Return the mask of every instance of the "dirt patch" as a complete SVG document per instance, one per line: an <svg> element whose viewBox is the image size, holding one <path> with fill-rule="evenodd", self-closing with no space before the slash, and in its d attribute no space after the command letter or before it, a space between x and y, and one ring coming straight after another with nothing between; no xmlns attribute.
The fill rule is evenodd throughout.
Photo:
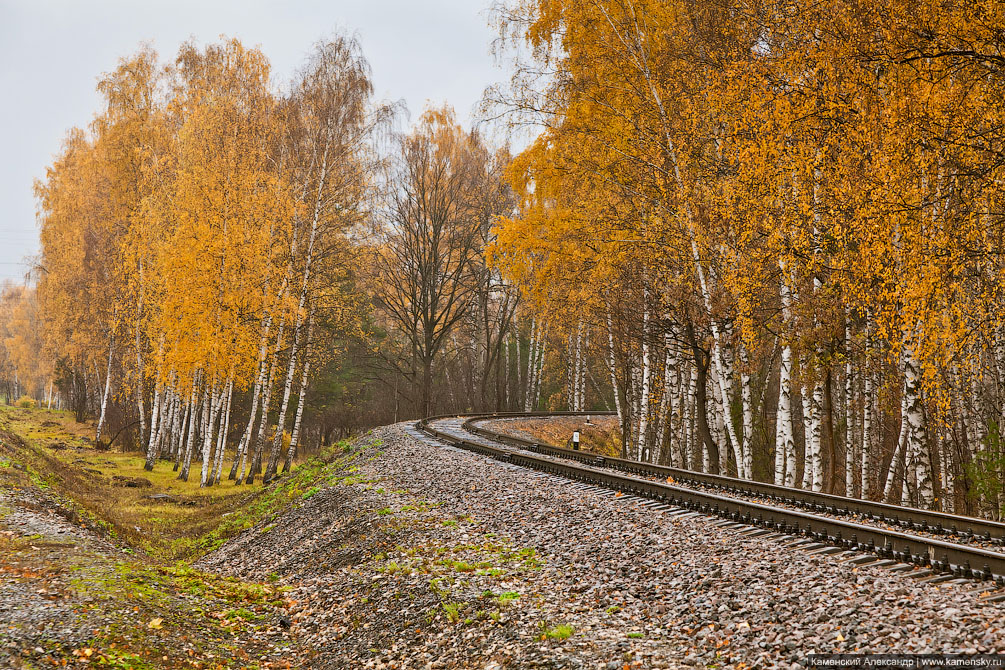
<svg viewBox="0 0 1005 670"><path fill-rule="evenodd" d="M148 479L137 477L126 477L118 475L113 475L112 480L113 484L117 486L122 486L132 488L149 488L153 486L152 482Z"/></svg>

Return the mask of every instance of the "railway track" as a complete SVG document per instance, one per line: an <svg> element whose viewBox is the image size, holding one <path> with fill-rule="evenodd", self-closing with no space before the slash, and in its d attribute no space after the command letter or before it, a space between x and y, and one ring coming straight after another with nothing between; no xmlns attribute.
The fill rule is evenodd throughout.
<svg viewBox="0 0 1005 670"><path fill-rule="evenodd" d="M500 413L475 415L430 417L415 424L417 429L448 444L518 466L538 470L570 480L627 494L665 506L722 518L727 525L752 527L765 535L794 536L795 543L825 553L844 551L862 553L855 562L921 568L912 574L936 582L958 579L994 581L998 586L1005 586L1005 554L995 550L1005 542L1005 524L984 520L785 488L767 484L602 456L536 442L478 425L490 419L573 415L569 413ZM941 539L932 535L936 534L991 543L996 549ZM897 526L893 528L850 520L855 516ZM772 500L784 506L746 499L740 495ZM908 530L924 531L925 535L911 534ZM994 600L1005 599L1005 594L995 594Z"/></svg>
<svg viewBox="0 0 1005 670"><path fill-rule="evenodd" d="M508 433L491 430L478 424L487 420L505 418L505 414L468 416L462 424L463 430L493 441L538 453L581 462L596 466L663 480L669 477L676 481L708 490L725 492L732 495L764 499L781 504L802 508L812 512L843 516L897 526L905 530L945 536L950 540L970 544L984 544L986 548L1005 547L1005 523L995 521L854 498L790 488L773 484L645 463L633 460L602 456L582 451L577 451L533 441ZM514 414L509 416L516 418L523 416Z"/></svg>

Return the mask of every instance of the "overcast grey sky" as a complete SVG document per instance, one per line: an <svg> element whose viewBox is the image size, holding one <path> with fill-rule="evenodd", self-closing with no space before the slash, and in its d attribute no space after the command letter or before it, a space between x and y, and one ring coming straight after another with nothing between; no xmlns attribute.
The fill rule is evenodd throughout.
<svg viewBox="0 0 1005 670"><path fill-rule="evenodd" d="M0 89L4 96L0 111L0 277L21 280L25 269L23 258L38 251L32 183L51 162L69 128L88 124L101 105L94 86L100 74L114 68L119 58L133 52L140 43L149 40L165 60L174 56L180 43L192 37L205 45L222 35L237 37L248 46L259 45L272 63L274 80L285 81L302 61L313 42L339 27L357 33L372 66L377 97L392 100L405 99L413 121L428 101L452 104L466 125L486 85L507 78L507 73L495 66L489 50L495 34L489 26L488 0L99 0L0 0Z"/></svg>

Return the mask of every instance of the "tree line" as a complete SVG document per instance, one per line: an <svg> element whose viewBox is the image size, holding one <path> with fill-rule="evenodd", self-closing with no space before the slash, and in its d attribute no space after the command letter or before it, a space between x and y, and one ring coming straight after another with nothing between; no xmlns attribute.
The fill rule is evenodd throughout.
<svg viewBox="0 0 1005 670"><path fill-rule="evenodd" d="M505 274L520 285L545 328L590 345L597 375L608 379L606 396L619 412L627 456L818 490L972 513L1001 514L1004 466L1000 434L1005 403L1005 313L1002 309L1003 58L1003 6L994 2L824 1L810 5L758 0L558 0L522 0L497 7L502 34L523 56L509 86L497 87L488 97L495 110L543 125L544 131L510 168L521 212L502 221L491 251Z"/></svg>
<svg viewBox="0 0 1005 670"><path fill-rule="evenodd" d="M994 3L824 0L811 6L752 0L510 0L495 7L501 46L516 45L512 80L485 93L485 115L541 130L517 156L460 126L449 108L427 110L407 133L395 131L399 109L375 101L359 45L342 37L321 44L283 95L269 89L265 57L232 41L203 49L188 44L166 69L144 50L100 82L109 107L88 130L74 132L39 188L43 250L36 288L19 293L16 324L37 324L40 335L8 337L2 375L40 391L54 379L57 401L119 426L134 420L138 446L184 464L192 447L215 479L226 449L269 472L309 434L315 446L354 428L435 413L505 409L612 409L620 418L625 456L819 490L971 513L1000 515L1005 467L999 429L1005 409L1005 320L1001 309L1002 45L1003 9ZM49 356L31 369L11 363L19 348Z"/></svg>
<svg viewBox="0 0 1005 670"><path fill-rule="evenodd" d="M94 443L101 448L117 443L145 452L148 470L166 461L187 481L194 463L204 487L224 478L251 484L260 472L266 482L290 468L298 449L319 447L358 429L469 402L492 405L500 394L503 343L518 295L485 260L483 251L498 215L513 208L512 191L502 177L510 155L472 130L462 129L450 107L428 109L404 132L402 105L375 100L369 66L355 38L337 35L317 43L296 75L277 92L265 54L231 39L204 46L186 42L168 64L145 46L98 80L104 108L87 127L70 130L61 151L35 188L39 209L41 252L26 286L5 286L0 301L0 373L7 400L68 409L95 424Z"/></svg>

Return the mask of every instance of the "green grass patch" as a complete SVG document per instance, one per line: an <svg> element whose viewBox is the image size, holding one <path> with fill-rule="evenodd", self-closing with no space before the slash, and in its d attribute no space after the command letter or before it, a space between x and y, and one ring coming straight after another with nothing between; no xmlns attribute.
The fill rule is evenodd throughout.
<svg viewBox="0 0 1005 670"><path fill-rule="evenodd" d="M571 637L574 632L574 628L571 626L563 624L553 627L549 627L545 621L540 624L541 635L541 639L563 640Z"/></svg>
<svg viewBox="0 0 1005 670"><path fill-rule="evenodd" d="M503 592L497 597L497 601L502 608L509 604L518 599L519 599L520 595L519 593L511 591L507 592Z"/></svg>

